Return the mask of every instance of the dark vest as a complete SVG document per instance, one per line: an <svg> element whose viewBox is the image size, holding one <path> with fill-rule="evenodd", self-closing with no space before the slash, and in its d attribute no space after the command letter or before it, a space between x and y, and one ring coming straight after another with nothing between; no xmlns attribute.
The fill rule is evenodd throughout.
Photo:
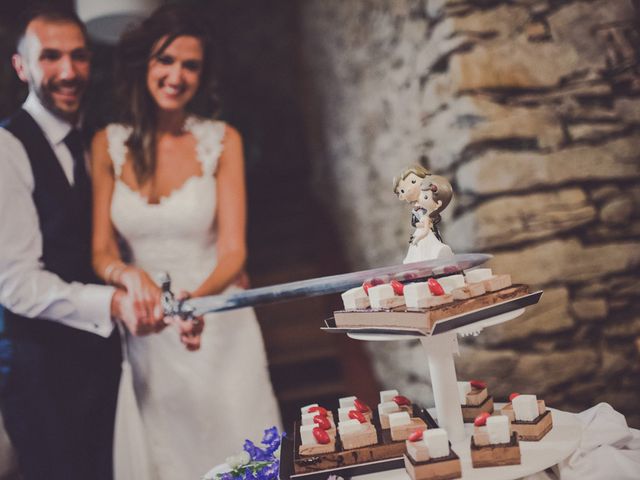
<svg viewBox="0 0 640 480"><path fill-rule="evenodd" d="M92 270L91 255L91 228L92 200L90 180L86 177L74 179L74 186L70 185L59 162L44 133L35 121L26 111L21 109L1 125L10 132L23 144L29 159L34 179L33 200L38 216L43 245L43 250L41 259L44 269L56 274L66 282L101 283ZM48 324L43 328L67 328L54 322L26 320L7 310L5 314L5 331L9 336L32 327L39 329L43 325ZM9 224L3 228L12 228Z"/></svg>

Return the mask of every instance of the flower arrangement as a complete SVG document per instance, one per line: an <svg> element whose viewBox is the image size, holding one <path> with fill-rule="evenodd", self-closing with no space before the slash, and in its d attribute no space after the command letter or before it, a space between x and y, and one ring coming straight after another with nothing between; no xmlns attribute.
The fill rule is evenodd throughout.
<svg viewBox="0 0 640 480"><path fill-rule="evenodd" d="M247 439L244 444L242 452L226 459L227 465L232 469L227 472L221 473L215 473L212 471L205 475L204 480L277 480L279 471L279 449L281 442L281 435L275 426L264 431L264 435L261 442L263 449Z"/></svg>

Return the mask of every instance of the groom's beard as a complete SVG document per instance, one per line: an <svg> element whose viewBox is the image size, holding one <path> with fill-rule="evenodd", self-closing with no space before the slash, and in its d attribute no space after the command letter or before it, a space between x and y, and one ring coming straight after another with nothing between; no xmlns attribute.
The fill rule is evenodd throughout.
<svg viewBox="0 0 640 480"><path fill-rule="evenodd" d="M50 80L39 85L35 92L44 107L55 115L64 120L75 125L77 121L88 82L81 79L77 78L72 80ZM62 88L70 88L75 90L76 99L66 101L55 97L56 93L60 92Z"/></svg>

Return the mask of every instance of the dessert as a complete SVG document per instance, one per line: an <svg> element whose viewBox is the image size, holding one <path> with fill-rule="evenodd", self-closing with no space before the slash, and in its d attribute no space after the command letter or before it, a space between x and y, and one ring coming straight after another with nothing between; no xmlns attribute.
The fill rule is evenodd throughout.
<svg viewBox="0 0 640 480"><path fill-rule="evenodd" d="M343 302L345 310L352 310L368 308L370 307L370 303L369 298L363 287L359 286L346 291L341 295Z"/></svg>
<svg viewBox="0 0 640 480"><path fill-rule="evenodd" d="M371 309L390 309L404 305L405 303L402 293L398 294L398 291L389 283L369 287L367 291L369 298ZM397 283L401 285L399 281Z"/></svg>
<svg viewBox="0 0 640 480"><path fill-rule="evenodd" d="M326 409L316 404L301 408L301 421L299 429L300 443L299 451L300 455L315 455L323 453L335 452L336 431L332 416Z"/></svg>
<svg viewBox="0 0 640 480"><path fill-rule="evenodd" d="M351 412L360 412L370 423L372 418L372 412L369 406L355 396L350 397L344 397L339 399L338 419L340 421L352 419Z"/></svg>
<svg viewBox="0 0 640 480"><path fill-rule="evenodd" d="M501 413L509 418L511 424L511 428L517 433L519 440L532 441L540 441L553 427L551 411L547 410L544 400L538 400L535 395L521 395L517 393L512 393L509 398L510 402L501 409Z"/></svg>
<svg viewBox="0 0 640 480"><path fill-rule="evenodd" d="M404 456L405 468L412 480L443 480L460 478L462 474L459 457L450 448L447 432L443 429L438 428L424 431L418 430L412 433L406 441L406 452Z"/></svg>
<svg viewBox="0 0 640 480"><path fill-rule="evenodd" d="M494 409L493 397L488 395L488 390L485 382L478 380L472 380L468 382L464 381L458 381L459 398L464 422L473 422L478 415L484 412L493 413Z"/></svg>
<svg viewBox="0 0 640 480"><path fill-rule="evenodd" d="M497 415L493 416L485 412L477 416L474 422L474 432L471 439L471 458L473 467L477 468L521 464L521 457L517 434L511 431L509 419L503 415Z"/></svg>
<svg viewBox="0 0 640 480"><path fill-rule="evenodd" d="M339 437L345 450L354 449L375 444L378 442L377 433L374 425L367 420L362 413L356 412L351 419L339 422L338 427Z"/></svg>
<svg viewBox="0 0 640 480"><path fill-rule="evenodd" d="M389 414L388 417L392 440L397 441L402 441L407 439L411 433L417 430L426 430L427 426L423 419L415 417L411 417L408 412L403 411Z"/></svg>
<svg viewBox="0 0 640 480"><path fill-rule="evenodd" d="M400 395L397 390L389 390L380 392L380 403L378 406L378 415L380 423L382 429L390 429L389 419L389 415L395 413L403 411L409 413L411 413L413 409L411 402L407 397Z"/></svg>

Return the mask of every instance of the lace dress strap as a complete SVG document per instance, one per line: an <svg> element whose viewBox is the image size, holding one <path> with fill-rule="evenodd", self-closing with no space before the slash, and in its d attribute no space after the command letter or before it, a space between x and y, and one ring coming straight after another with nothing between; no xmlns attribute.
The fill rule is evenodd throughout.
<svg viewBox="0 0 640 480"><path fill-rule="evenodd" d="M202 165L204 175L209 176L215 174L220 156L223 150L223 142L225 131L225 123L220 121L210 120L192 116L188 118L185 124L185 129L192 133L196 140L197 157Z"/></svg>
<svg viewBox="0 0 640 480"><path fill-rule="evenodd" d="M108 144L108 152L112 160L116 180L117 179L121 178L123 166L126 160L127 147L125 144L131 133L131 127L120 124L109 124L106 128L106 132Z"/></svg>

